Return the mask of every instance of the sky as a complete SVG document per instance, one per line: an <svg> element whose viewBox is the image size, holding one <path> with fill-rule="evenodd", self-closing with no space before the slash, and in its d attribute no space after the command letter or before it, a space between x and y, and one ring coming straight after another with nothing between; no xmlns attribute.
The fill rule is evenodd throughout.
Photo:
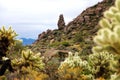
<svg viewBox="0 0 120 80"><path fill-rule="evenodd" d="M37 39L38 35L39 34L48 29L54 30L52 29L57 29L57 22L60 14L62 14L64 15L64 19L66 24L71 21L76 17L84 10L89 7L96 4L103 0L0 0L0 29L3 25L4 26L7 28L10 26L12 26L13 30L15 30L18 35L18 38L30 38Z"/></svg>

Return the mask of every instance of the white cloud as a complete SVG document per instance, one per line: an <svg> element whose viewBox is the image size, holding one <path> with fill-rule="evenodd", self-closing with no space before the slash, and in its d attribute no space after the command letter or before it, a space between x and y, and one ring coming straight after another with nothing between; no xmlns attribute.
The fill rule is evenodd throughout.
<svg viewBox="0 0 120 80"><path fill-rule="evenodd" d="M4 25L9 26L7 25L12 25L15 30L22 36L19 37L26 37L37 38L33 36L35 35L36 36L40 33L48 28L53 29L57 28L57 21L60 13L61 15L61 12L64 16L65 20L67 23L77 16L78 15L89 6L91 6L95 4L99 1L103 1L101 0L68 0L0 0L0 26ZM28 32L30 31L31 33ZM32 36L29 36L30 35Z"/></svg>

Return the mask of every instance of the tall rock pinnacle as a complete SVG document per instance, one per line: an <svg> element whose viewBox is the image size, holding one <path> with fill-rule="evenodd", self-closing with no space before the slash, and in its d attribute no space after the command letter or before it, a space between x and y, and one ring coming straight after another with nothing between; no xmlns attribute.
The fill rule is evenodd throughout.
<svg viewBox="0 0 120 80"><path fill-rule="evenodd" d="M65 24L63 14L60 14L59 18L58 23L57 22L58 28L59 30L63 30L65 26Z"/></svg>

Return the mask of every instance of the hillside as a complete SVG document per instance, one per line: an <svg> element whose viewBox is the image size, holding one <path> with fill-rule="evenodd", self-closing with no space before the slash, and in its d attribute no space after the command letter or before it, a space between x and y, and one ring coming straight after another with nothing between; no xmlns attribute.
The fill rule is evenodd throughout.
<svg viewBox="0 0 120 80"><path fill-rule="evenodd" d="M29 47L34 51L37 51L42 53L42 54L45 58L46 67L45 72L49 75L50 79L51 80L57 78L57 74L55 74L62 60L63 62L66 56L68 56L68 52L79 52L82 59L86 60L90 53L91 55L92 53L91 48L95 45L92 40L94 35L95 35L99 28L98 24L99 20L103 17L103 12L107 10L114 4L114 0L103 0L103 1L93 6L88 8L85 10L79 15L70 22L67 24L65 24L64 18L63 14L60 15L58 21L57 26L58 24L58 29L52 30L48 30L38 35L38 39L34 42L32 46Z"/></svg>
<svg viewBox="0 0 120 80"><path fill-rule="evenodd" d="M114 4L114 0L103 0L103 1L93 6L88 8L70 22L67 24L65 24L64 18L63 14L60 14L57 25L58 25L58 29L52 30L48 30L38 35L38 39L31 45L23 46L21 44L21 40L14 40L14 38L17 34L13 31L12 32L11 26L7 31L4 27L0 29L1 43L1 52L4 52L6 49L6 54L2 54L3 56L7 54L7 56L10 57L10 60L5 58L2 59L8 64L8 68L5 64L5 67L3 65L3 71L1 72L1 76L4 72L5 68L10 71L10 73L6 72L4 76L0 77L0 80L4 80L2 79L9 80L119 80L120 78L120 46L120 0L116 0L115 5L116 6L111 6ZM12 65L14 69L11 72L10 67ZM15 47L12 45L16 43ZM10 49L10 53L9 54L8 49ZM103 12L105 12L104 16ZM93 39L94 37L94 41L93 43ZM14 53L16 54L11 54Z"/></svg>
<svg viewBox="0 0 120 80"><path fill-rule="evenodd" d="M58 29L52 30L48 30L38 35L38 39L36 40L32 46L32 50L37 51L35 50L42 52L42 53L47 52L45 51L52 48L59 50L66 50L73 51L84 52L82 53L86 52L84 53L89 54L91 53L91 47L94 45L92 41L92 38L96 33L99 27L97 25L99 21L103 16L103 12L109 8L110 6L114 4L114 0L102 0L104 1L100 2L97 4L93 6L88 8L85 10L79 15L66 25L65 23L63 14L60 15L58 21Z"/></svg>

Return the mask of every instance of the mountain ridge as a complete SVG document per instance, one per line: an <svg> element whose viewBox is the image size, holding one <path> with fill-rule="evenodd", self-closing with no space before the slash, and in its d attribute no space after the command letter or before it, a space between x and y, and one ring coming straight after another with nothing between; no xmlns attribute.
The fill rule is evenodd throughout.
<svg viewBox="0 0 120 80"><path fill-rule="evenodd" d="M99 20L103 17L103 12L108 9L110 9L108 8L114 4L114 0L102 0L104 1L100 2L97 4L90 7L85 10L79 15L66 25L65 23L63 14L60 15L58 21L58 29L53 30L49 30L49 29L46 31L38 35L38 39L33 43L32 48L33 50L37 50L44 53L46 50L47 49L55 48L56 49L62 50L79 51L82 46L82 50L80 51L85 51L86 49L88 53L91 53L91 48L94 44L92 40L92 38L96 33L99 28L98 24ZM75 46L80 46L78 47Z"/></svg>
<svg viewBox="0 0 120 80"><path fill-rule="evenodd" d="M23 43L23 45L32 45L30 44L34 43L35 39L29 38L19 38L22 39Z"/></svg>

